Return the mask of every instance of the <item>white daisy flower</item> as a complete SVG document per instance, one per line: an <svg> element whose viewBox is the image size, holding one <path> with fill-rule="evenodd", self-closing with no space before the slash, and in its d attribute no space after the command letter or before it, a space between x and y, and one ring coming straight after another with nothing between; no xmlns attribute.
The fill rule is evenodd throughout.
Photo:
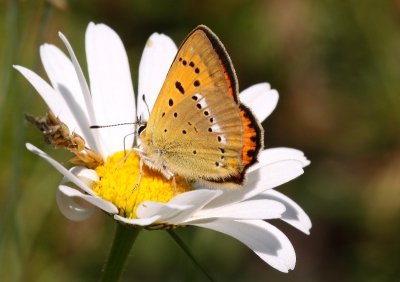
<svg viewBox="0 0 400 282"><path fill-rule="evenodd" d="M57 47L47 44L40 47L40 55L51 85L30 70L20 66L15 66L31 83L45 101L54 114L85 141L88 152L97 152L104 163L92 169L81 166L75 166L69 170L33 145L27 144L28 149L46 160L64 176L57 190L57 203L62 213L69 219L79 221L90 217L98 207L113 216L116 221L136 226L144 226L149 229L170 228L193 225L211 229L230 235L246 245L271 266L283 272L293 269L296 261L295 251L287 237L277 228L264 220L280 218L308 235L311 227L310 220L304 211L292 200L273 189L301 175L305 166L310 164L301 151L287 148L268 149L261 152L259 163L248 169L247 181L243 188L234 190L216 190L203 187L196 187L182 179L177 179L176 196L171 181L145 166L139 188L132 193L139 175L139 158L133 153L123 163L124 137L135 130L133 125L118 126L97 130L89 129L90 125L104 125L135 121L137 116L148 118L148 110L140 98L136 110L134 94L126 52L119 36L106 25L89 23L86 34L86 52L90 84L90 89L72 49L66 38L60 32L60 37L67 47L71 60ZM149 39L144 50L139 69L139 95L146 94L146 100L151 110L177 51L176 45L166 35L154 33ZM240 100L251 108L261 122L274 110L278 100L278 93L267 83L261 83L244 90L240 95ZM94 205L90 208L85 208L74 202L74 197L82 198ZM134 138L130 136L125 139L125 147L133 147ZM73 183L81 189L72 188L66 183Z"/></svg>

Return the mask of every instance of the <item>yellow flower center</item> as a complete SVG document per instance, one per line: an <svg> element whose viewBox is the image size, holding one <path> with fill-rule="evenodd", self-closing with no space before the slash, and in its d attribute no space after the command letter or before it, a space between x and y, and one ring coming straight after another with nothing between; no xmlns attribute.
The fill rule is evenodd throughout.
<svg viewBox="0 0 400 282"><path fill-rule="evenodd" d="M165 178L162 174L157 171L152 170L143 164L142 172L142 176L137 188L133 190L138 182L140 170L139 166L140 162L140 158L133 151L123 162L124 156L130 152L118 152L113 155L108 157L107 162L99 166L95 170L98 175L100 180L93 185L93 191L100 197L114 204L119 209L119 215L129 219L133 218L137 218L136 214L136 210L139 204L144 201L152 201L166 203L175 196L173 179L169 180ZM175 176L176 182L176 194L180 194L194 189L193 186L184 179Z"/></svg>

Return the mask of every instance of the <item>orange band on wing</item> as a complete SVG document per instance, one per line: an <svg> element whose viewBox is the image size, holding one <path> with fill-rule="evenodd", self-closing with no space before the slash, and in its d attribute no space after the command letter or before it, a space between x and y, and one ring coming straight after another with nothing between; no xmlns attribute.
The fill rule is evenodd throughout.
<svg viewBox="0 0 400 282"><path fill-rule="evenodd" d="M226 65L221 59L219 61L223 70L225 80L226 80L229 93L236 103L238 103L237 94L235 91L236 91L232 85L232 78L227 70L227 66L229 69L229 67L233 68L230 64ZM218 52L217 53L219 56ZM238 82L233 82L236 83Z"/></svg>
<svg viewBox="0 0 400 282"><path fill-rule="evenodd" d="M242 162L244 166L244 172L252 165L258 162L258 156L260 151L263 147L263 132L262 128L260 124L254 115L249 108L242 104L239 106L240 114L242 118L244 131L244 135L242 155Z"/></svg>

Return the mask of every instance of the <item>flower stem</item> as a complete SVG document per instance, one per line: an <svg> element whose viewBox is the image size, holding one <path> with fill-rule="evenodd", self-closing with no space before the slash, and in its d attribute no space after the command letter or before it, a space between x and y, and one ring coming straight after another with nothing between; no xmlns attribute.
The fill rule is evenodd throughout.
<svg viewBox="0 0 400 282"><path fill-rule="evenodd" d="M186 245L178 236L173 230L166 230L168 233L181 248L188 256L193 262L203 273L210 281L218 281L196 260L194 256Z"/></svg>
<svg viewBox="0 0 400 282"><path fill-rule="evenodd" d="M104 282L107 281L119 281L120 278L130 252L130 251L142 228L134 228L117 223L116 230L113 243L111 248L110 253L105 265L100 281Z"/></svg>

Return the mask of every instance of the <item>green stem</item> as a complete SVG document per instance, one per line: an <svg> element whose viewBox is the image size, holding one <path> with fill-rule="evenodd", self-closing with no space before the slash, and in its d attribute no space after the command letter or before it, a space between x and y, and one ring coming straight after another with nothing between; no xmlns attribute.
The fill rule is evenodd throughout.
<svg viewBox="0 0 400 282"><path fill-rule="evenodd" d="M173 230L166 230L168 233L181 248L188 256L193 262L203 273L210 281L218 281L196 260L194 256L186 245L176 234Z"/></svg>
<svg viewBox="0 0 400 282"><path fill-rule="evenodd" d="M130 251L142 228L134 228L117 223L116 230L113 243L111 248L110 253L105 265L100 281L104 282L109 281L119 281L123 270L127 261Z"/></svg>

